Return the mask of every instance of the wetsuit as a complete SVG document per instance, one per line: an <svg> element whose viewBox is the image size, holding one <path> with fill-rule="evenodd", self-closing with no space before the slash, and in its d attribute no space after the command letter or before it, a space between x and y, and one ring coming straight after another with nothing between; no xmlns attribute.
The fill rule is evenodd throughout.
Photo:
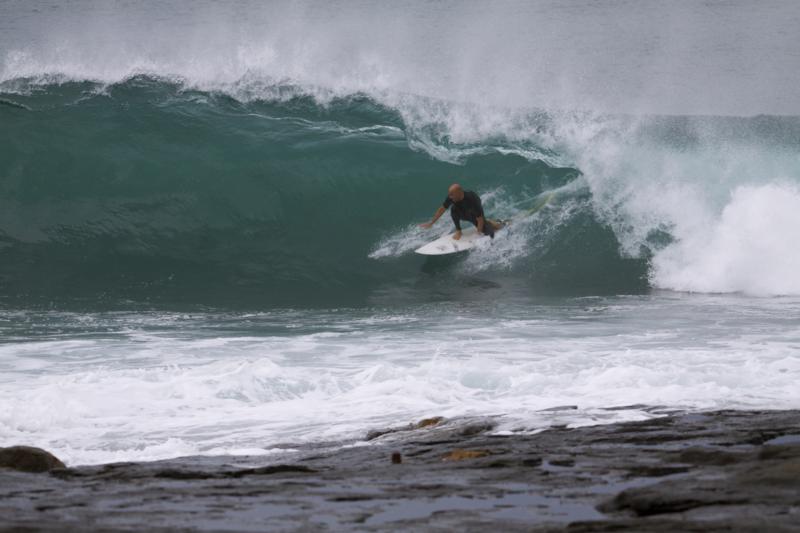
<svg viewBox="0 0 800 533"><path fill-rule="evenodd" d="M459 202L455 202L448 196L442 204L445 209L450 208L451 216L456 227L460 232L461 228L460 221L463 220L469 221L477 227L477 217L484 217L483 235L494 236L494 229L493 225L489 223L484 214L480 198L477 194L471 191L465 191L463 199Z"/></svg>

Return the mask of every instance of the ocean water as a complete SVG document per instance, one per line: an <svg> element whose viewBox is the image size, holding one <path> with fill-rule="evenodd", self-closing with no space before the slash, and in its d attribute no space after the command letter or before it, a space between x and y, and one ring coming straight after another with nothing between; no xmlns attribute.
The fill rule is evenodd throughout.
<svg viewBox="0 0 800 533"><path fill-rule="evenodd" d="M309 442L359 443L369 429L436 416L493 416L499 432L538 431L552 424L592 424L651 417L675 409L800 407L800 97L800 49L796 37L800 10L794 2L402 2L24 2L0 2L0 443L44 446L71 464L157 459L194 454L268 454L277 447ZM413 249L452 229L447 215L429 231L418 228L440 204L453 180L480 194L489 217L514 219L508 231L466 255L432 258L416 256ZM542 194L554 195L545 209L527 212Z"/></svg>

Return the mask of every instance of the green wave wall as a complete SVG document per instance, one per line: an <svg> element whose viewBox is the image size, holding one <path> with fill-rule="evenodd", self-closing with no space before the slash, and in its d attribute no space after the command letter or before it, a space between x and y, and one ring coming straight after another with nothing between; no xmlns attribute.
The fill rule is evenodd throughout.
<svg viewBox="0 0 800 533"><path fill-rule="evenodd" d="M491 268L471 277L458 268L458 260L433 260L406 254L379 261L368 255L385 236L428 218L444 198L447 186L455 179L480 192L497 191L511 203L579 179L579 171L487 147L446 162L418 148L418 132L411 132L399 113L365 96L355 95L321 104L309 96L293 95L268 101L243 102L221 94L182 90L178 84L150 78L135 78L102 89L88 82L43 85L22 94L6 93L0 103L0 294L5 303L42 305L90 302L178 305L189 304L262 306L350 305L396 299L431 298L479 280L520 293L645 291L646 262L622 258L614 234L586 208L550 234L547 246L531 246L531 254L509 267Z"/></svg>

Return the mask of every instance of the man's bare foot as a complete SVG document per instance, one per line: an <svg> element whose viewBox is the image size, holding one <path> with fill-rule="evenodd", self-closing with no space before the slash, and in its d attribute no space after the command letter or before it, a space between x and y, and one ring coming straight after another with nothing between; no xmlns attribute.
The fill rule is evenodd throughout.
<svg viewBox="0 0 800 533"><path fill-rule="evenodd" d="M462 234L463 233L459 230L454 233L452 237L454 240L458 240L461 238Z"/></svg>

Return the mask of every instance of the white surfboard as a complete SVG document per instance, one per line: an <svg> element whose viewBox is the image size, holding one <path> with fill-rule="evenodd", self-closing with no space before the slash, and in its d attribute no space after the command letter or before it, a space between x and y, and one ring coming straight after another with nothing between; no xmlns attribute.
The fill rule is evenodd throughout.
<svg viewBox="0 0 800 533"><path fill-rule="evenodd" d="M453 234L447 234L415 250L416 254L429 255L443 255L461 252L471 249L482 239L488 239L489 237L478 233L476 228L472 227L462 231L462 235L460 239L453 239Z"/></svg>

